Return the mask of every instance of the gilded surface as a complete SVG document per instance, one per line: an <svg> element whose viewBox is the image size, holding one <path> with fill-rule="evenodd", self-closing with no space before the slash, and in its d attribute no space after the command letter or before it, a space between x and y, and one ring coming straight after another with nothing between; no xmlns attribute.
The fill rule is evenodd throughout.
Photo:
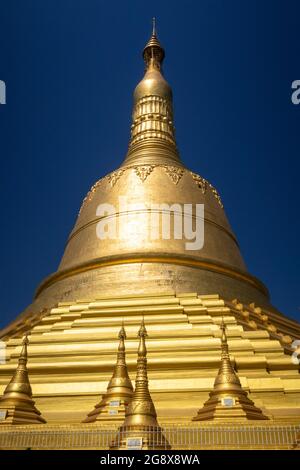
<svg viewBox="0 0 300 470"><path fill-rule="evenodd" d="M298 442L300 413L300 384L299 365L291 361L293 340L300 338L300 327L298 323L284 316L271 305L266 287L247 271L235 236L228 221L218 191L201 176L186 169L180 159L175 139L172 91L162 73L163 49L154 33L143 51L147 72L135 89L130 143L127 154L121 166L96 182L85 199L74 228L68 240L58 271L44 280L37 290L33 303L0 333L6 344L6 363L0 366L0 392L4 393L2 403L8 393L15 409L20 405L17 394L27 395L26 400L36 419L44 422L31 400L30 385L37 405L48 423L41 426L0 426L0 447L22 447L22 441L35 448L68 447L72 441L75 447L102 448L114 439L114 447L125 445L123 440L117 439L117 426L107 431L97 423L102 414L111 423L119 424L119 415L123 417L132 392L130 385L138 367L136 393L143 391L143 399L134 400L129 408L132 418L144 416L157 426L156 416L164 430L157 429L162 447L182 448L191 437L190 428L197 437L196 448L207 439L216 445L234 447L243 441L245 447L261 446L266 449L271 441L276 448L289 448ZM123 240L100 240L96 237L97 209L100 203L108 203L116 207L120 196L125 196L131 204L204 204L205 243L202 249L189 254L185 249L185 239L149 240L146 235L149 213L133 209L129 212L135 225ZM222 425L192 424L192 420L207 402L210 393L224 385L237 387L234 397L240 406L239 413L223 417ZM28 370L30 374L30 384L24 366L18 362L25 355L21 337L27 332L30 338ZM149 331L147 364L143 334L137 342L136 333L144 316ZM226 324L229 353L224 354L224 342L218 333L223 317ZM217 394L206 408L208 420L221 405ZM125 338L122 332L116 361L116 338L123 320L126 324L126 364L125 359ZM270 420L261 428L253 425L260 411ZM233 440L225 443L221 440L226 426L235 428L229 434ZM146 447L153 445L147 434L147 422L141 418ZM248 414L246 434L242 409ZM124 216L120 211L115 211L116 222ZM176 441L179 431L179 427L182 431L182 442ZM94 422L79 424L89 416ZM133 436L140 436L141 429L135 429ZM46 433L36 433L36 428L44 428ZM218 376L221 359L223 368ZM12 428L18 429L12 438ZM137 347L140 353L136 364ZM8 385L13 375L13 385Z"/></svg>
<svg viewBox="0 0 300 470"><path fill-rule="evenodd" d="M84 423L103 422L119 422L124 420L125 412L132 397L133 389L128 373L126 361L125 345L126 333L123 325L119 332L119 343L116 363L114 369L112 376L108 384L106 393L102 397L101 401L95 407L87 416L83 421Z"/></svg>
<svg viewBox="0 0 300 470"><path fill-rule="evenodd" d="M4 419L0 420L0 425L33 424L41 424L46 422L39 411L35 406L32 396L32 391L28 376L27 363L27 349L28 339L26 334L22 342L22 348L18 360L18 364L15 371L0 400L0 411L4 412Z"/></svg>
<svg viewBox="0 0 300 470"><path fill-rule="evenodd" d="M209 393L209 397L192 421L203 421L212 420L227 421L231 419L235 419L240 421L257 420L265 420L269 418L263 414L261 410L254 405L253 401L249 399L247 394L243 389L238 376L233 367L229 354L225 323L222 317L221 330L221 361L217 377L216 377L212 391ZM227 405L225 404L227 399Z"/></svg>
<svg viewBox="0 0 300 470"><path fill-rule="evenodd" d="M149 386L160 424L181 423L189 424L212 390L220 362L220 325L223 316L227 327L229 351L242 385L253 402L277 422L288 419L292 423L298 423L300 416L300 383L299 366L291 362L291 342L300 336L299 326L285 317L277 315L257 305L269 318L269 322L276 325L276 332L271 332L259 318L251 303L243 304L237 300L231 302L225 301L217 295L157 293L152 295L140 295L108 296L61 303L49 310L30 331L30 342L28 351L30 359L28 366L35 402L48 423L80 423L99 401L99 395L105 394L116 363L116 339L123 319L126 325L126 360L129 376L133 381L136 370L137 331L143 314L149 332L148 345L148 366ZM16 368L24 332L22 324L19 331L7 338L6 364L0 366L0 394L4 391ZM256 328L248 322L255 318ZM249 317L244 317L246 311Z"/></svg>
<svg viewBox="0 0 300 470"><path fill-rule="evenodd" d="M142 449L170 449L171 447L165 437L162 430L158 424L156 411L150 394L148 385L147 362L147 355L146 342L147 332L143 317L138 334L139 340L136 377L135 384L135 388L130 402L125 412L125 419L116 436L110 445L110 449L122 449L126 448L128 439L137 437L142 440Z"/></svg>

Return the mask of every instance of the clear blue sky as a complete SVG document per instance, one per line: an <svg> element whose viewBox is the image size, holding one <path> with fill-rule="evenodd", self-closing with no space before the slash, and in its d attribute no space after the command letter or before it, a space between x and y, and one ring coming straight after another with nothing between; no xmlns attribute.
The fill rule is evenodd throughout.
<svg viewBox="0 0 300 470"><path fill-rule="evenodd" d="M2 0L0 19L0 78L7 84L7 104L0 107L1 161L1 242L0 325L4 326L30 303L35 289L41 279L56 269L83 198L93 182L120 164L127 150L133 89L143 73L141 51L150 33L152 15L157 17L159 37L166 50L165 75L173 87L177 138L182 158L186 165L209 180L219 191L250 272L265 282L271 293L273 304L289 316L300 319L299 248L299 134L300 108L291 103L291 82L300 78L300 1L254 0L135 1L67 0Z"/></svg>

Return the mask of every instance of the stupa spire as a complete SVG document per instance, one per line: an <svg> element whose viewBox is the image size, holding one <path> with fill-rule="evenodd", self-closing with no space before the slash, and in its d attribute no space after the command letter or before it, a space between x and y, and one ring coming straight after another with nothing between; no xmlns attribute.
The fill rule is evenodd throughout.
<svg viewBox="0 0 300 470"><path fill-rule="evenodd" d="M139 340L135 389L130 403L126 410L125 420L112 444L109 448L127 448L128 439L132 438L136 439L140 439L142 449L167 449L171 447L166 440L158 423L155 407L150 394L148 385L147 362L147 353L146 342L147 332L143 317L138 334Z"/></svg>
<svg viewBox="0 0 300 470"><path fill-rule="evenodd" d="M176 147L175 134L173 111L173 101L171 88L163 76L162 71L162 65L165 55L165 51L157 37L156 26L156 21L153 17L152 34L143 50L143 57L146 68L144 77L136 87L134 93L134 99L131 132L131 138L127 155L123 165L135 163L144 164L168 164L176 164L181 166L179 155Z"/></svg>
<svg viewBox="0 0 300 470"><path fill-rule="evenodd" d="M22 342L22 347L20 355L18 359L18 365L9 384L8 384L0 401L0 409L4 415L0 422L0 424L40 424L46 422L39 411L35 406L32 397L32 391L29 379L27 367L28 355L27 346L29 341L27 335L25 335Z"/></svg>
<svg viewBox="0 0 300 470"><path fill-rule="evenodd" d="M241 389L241 384L239 379L234 369L230 359L226 331L226 327L224 322L224 318L222 318L222 322L220 326L221 332L221 361L219 371L214 383L214 390L222 390L227 387L238 387L238 389Z"/></svg>
<svg viewBox="0 0 300 470"><path fill-rule="evenodd" d="M152 20L152 34L143 51L143 56L146 66L146 70L153 68L161 71L161 66L165 56L165 52L159 41L157 37L156 28L156 20L154 17Z"/></svg>
<svg viewBox="0 0 300 470"><path fill-rule="evenodd" d="M135 385L135 390L132 399L126 412L126 417L123 426L132 426L137 424L147 426L158 426L156 411L149 391L148 385L147 362L147 355L146 342L147 332L143 318L138 334L139 342L137 364L137 369Z"/></svg>
<svg viewBox="0 0 300 470"><path fill-rule="evenodd" d="M227 339L226 328L223 317L222 322L220 327L221 331L221 360L218 374L215 380L213 390L210 392L209 397L192 421L207 420L232 420L236 419L255 420L263 420L268 419L259 408L254 405L253 401L248 398L247 392L243 390L238 376L235 371L230 359Z"/></svg>
<svg viewBox="0 0 300 470"><path fill-rule="evenodd" d="M123 323L118 335L119 342L116 362L113 373L108 385L106 393L102 397L101 401L95 407L87 416L83 422L88 423L99 421L122 421L125 416L125 411L132 396L133 390L132 384L128 374L126 359L125 342L126 336L126 332L124 327L124 323Z"/></svg>

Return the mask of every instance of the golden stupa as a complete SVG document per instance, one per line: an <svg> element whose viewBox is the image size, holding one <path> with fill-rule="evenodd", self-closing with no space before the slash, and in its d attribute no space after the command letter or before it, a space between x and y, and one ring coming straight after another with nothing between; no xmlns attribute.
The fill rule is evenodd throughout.
<svg viewBox="0 0 300 470"><path fill-rule="evenodd" d="M132 381L136 371L137 331L143 316L149 332L148 349L148 371L150 391L161 426L180 426L187 430L191 426L203 426L203 422L191 422L209 397L220 365L221 349L220 326L223 317L226 324L229 350L242 388L249 398L268 420L261 422L260 426L287 426L299 435L300 411L300 385L299 364L292 360L294 340L300 338L300 324L282 314L272 306L267 289L262 282L248 272L240 252L238 243L227 219L219 193L206 179L185 167L180 158L175 139L171 88L163 76L162 65L165 54L154 28L153 33L143 52L146 69L145 75L134 91L131 137L128 152L121 166L96 182L85 198L58 269L39 285L32 304L1 332L1 339L6 343L6 362L0 366L0 394L4 391L16 367L24 333L29 335L29 370L35 403L48 423L43 425L43 445L52 447L44 436L47 429L78 433L58 440L61 446L81 446L79 437L91 427L96 431L101 425L98 420L90 424L82 422L99 401L99 395L104 395L115 366L116 338L122 322L126 323L127 368ZM185 249L191 238L171 236L169 240L161 236L161 227L155 226L160 236L149 237L149 226L153 226L153 214L147 206L158 207L156 215L163 216L165 204L174 208L171 218L175 225L176 211L185 204L204 204L204 246L191 250ZM97 227L110 224L123 226L122 236L116 239L98 236ZM113 213L103 214L98 208L102 203L117 209ZM12 431L3 425L0 429L0 448L2 433ZM169 432L167 438L174 449L174 443ZM119 202L125 198L128 205L124 208ZM193 212L189 215L194 221L198 218Z"/></svg>
<svg viewBox="0 0 300 470"><path fill-rule="evenodd" d="M18 364L13 376L4 391L3 395L0 399L0 410L2 417L0 425L13 424L42 424L46 422L37 408L32 398L32 391L28 375L27 364L27 351L28 339L25 335L22 342L22 349L18 360Z"/></svg>
<svg viewBox="0 0 300 470"><path fill-rule="evenodd" d="M242 387L239 379L230 360L226 331L226 327L224 321L222 320L221 328L222 332L221 339L221 361L219 370L212 390L209 395L209 399L204 404L192 421L197 421L218 420L222 421L249 420L261 420L268 419L254 404L248 397L246 392Z"/></svg>
<svg viewBox="0 0 300 470"><path fill-rule="evenodd" d="M138 334L140 339L139 341L135 387L133 395L128 407L126 409L125 418L122 425L118 430L117 434L110 445L110 449L126 449L128 446L128 439L135 440L139 440L140 449L146 450L151 449L156 449L161 450L166 449L170 449L170 445L165 438L157 420L157 415L154 404L151 397L148 386L147 363L147 356L146 341L147 333L143 318Z"/></svg>
<svg viewBox="0 0 300 470"><path fill-rule="evenodd" d="M119 333L119 343L116 364L111 378L108 384L106 393L103 395L101 400L82 422L89 423L99 421L103 422L108 421L107 423L123 421L125 416L126 409L131 400L133 393L133 389L131 381L129 377L126 363L125 348L126 331L123 325Z"/></svg>

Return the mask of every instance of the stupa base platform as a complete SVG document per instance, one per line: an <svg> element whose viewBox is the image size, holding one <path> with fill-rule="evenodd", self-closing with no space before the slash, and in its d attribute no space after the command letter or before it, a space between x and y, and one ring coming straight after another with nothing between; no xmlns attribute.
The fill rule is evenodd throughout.
<svg viewBox="0 0 300 470"><path fill-rule="evenodd" d="M116 337L124 319L127 334L126 349L129 375L134 378L136 367L137 332L143 314L149 335L148 342L148 372L150 388L160 425L175 424L187 427L192 419L207 400L212 389L220 361L220 325L223 318L226 324L230 354L240 378L242 386L250 398L271 421L289 423L293 425L300 423L300 384L299 365L293 364L291 342L300 336L299 325L276 313L257 307L223 299L218 294L200 295L195 293L177 294L166 294L125 296L121 298L110 297L61 303L51 309L30 330L30 341L28 348L30 359L28 367L35 403L49 425L69 424L74 425L81 423L106 391L115 363ZM22 345L23 330L6 339L6 363L0 365L0 393L4 392L6 386L15 370ZM114 418L121 425L124 417L117 414Z"/></svg>

